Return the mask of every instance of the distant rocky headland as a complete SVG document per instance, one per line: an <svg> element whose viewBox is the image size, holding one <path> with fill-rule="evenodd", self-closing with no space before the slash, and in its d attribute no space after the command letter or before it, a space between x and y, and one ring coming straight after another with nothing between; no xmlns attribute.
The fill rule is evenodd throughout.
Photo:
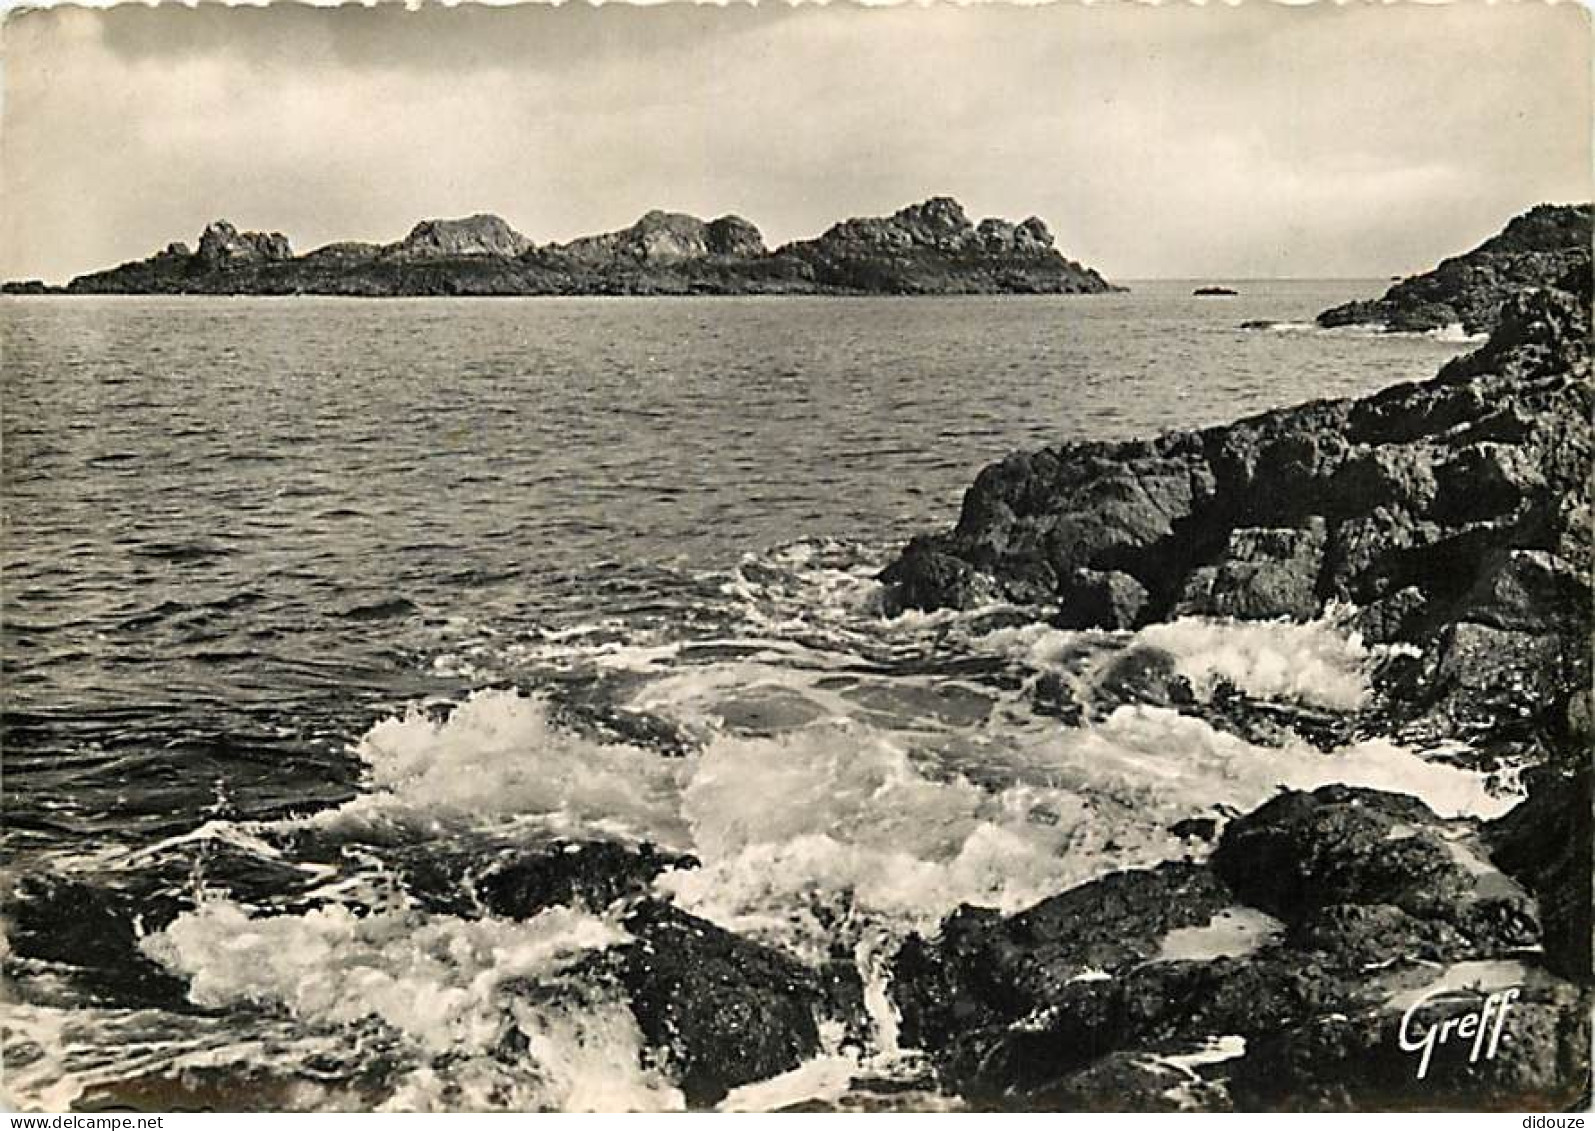
<svg viewBox="0 0 1595 1131"><path fill-rule="evenodd" d="M1059 252L1045 223L1034 217L1016 223L992 217L973 224L957 200L937 196L883 218L848 219L817 236L769 250L757 226L733 214L706 221L686 214L651 211L627 229L539 246L495 215L423 221L395 244L337 242L297 256L282 233L241 232L223 219L207 226L195 249L176 242L151 257L75 278L63 288L34 281L6 283L3 290L15 294L205 294L403 296L782 294L1082 294L1122 290Z"/></svg>
<svg viewBox="0 0 1595 1131"><path fill-rule="evenodd" d="M1551 285L1591 260L1592 206L1542 204L1511 220L1504 230L1467 253L1444 260L1434 270L1396 282L1380 299L1350 302L1319 313L1317 320L1320 326L1375 325L1392 332L1423 332L1459 325L1469 334L1492 333L1508 300L1524 291Z"/></svg>

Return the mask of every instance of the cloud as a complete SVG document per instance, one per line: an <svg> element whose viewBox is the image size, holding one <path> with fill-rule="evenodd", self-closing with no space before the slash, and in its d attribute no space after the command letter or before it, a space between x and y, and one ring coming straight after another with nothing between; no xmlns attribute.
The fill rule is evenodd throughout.
<svg viewBox="0 0 1595 1131"><path fill-rule="evenodd" d="M394 239L421 217L494 210L539 241L624 225L650 207L745 214L777 241L813 234L841 215L880 213L936 192L957 194L974 214L1043 215L1068 253L1115 275L1380 275L1419 268L1481 237L1536 200L1589 197L1589 19L1577 6L1217 7L707 7L327 8L282 4L256 9L123 6L107 12L63 8L15 15L7 22L4 128L0 133L0 274L57 278L145 254L217 217L287 232L301 249L338 238Z"/></svg>

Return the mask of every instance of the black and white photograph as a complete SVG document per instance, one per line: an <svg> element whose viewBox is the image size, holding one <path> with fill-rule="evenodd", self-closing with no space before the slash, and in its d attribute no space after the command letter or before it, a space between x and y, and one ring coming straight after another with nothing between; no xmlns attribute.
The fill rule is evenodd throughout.
<svg viewBox="0 0 1595 1131"><path fill-rule="evenodd" d="M1506 1112L1522 1127L1568 1126L1591 1106L1592 878L1592 11L1580 3L1147 3L193 2L10 5L0 36L0 1102L7 1113Z"/></svg>

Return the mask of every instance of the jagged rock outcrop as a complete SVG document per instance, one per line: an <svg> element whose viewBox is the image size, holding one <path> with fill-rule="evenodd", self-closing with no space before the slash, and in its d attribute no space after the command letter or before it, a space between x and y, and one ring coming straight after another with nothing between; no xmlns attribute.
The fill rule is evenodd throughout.
<svg viewBox="0 0 1595 1131"><path fill-rule="evenodd" d="M202 270L227 270L237 267L293 258L288 239L280 233L240 232L226 220L218 220L207 227L201 236L194 258ZM180 259L187 253L186 245L174 242L162 254L172 259Z"/></svg>
<svg viewBox="0 0 1595 1131"><path fill-rule="evenodd" d="M628 261L628 265L669 264L715 256L741 258L758 257L766 254L763 238L756 227L740 217L727 215L708 222L689 215L656 210L649 212L628 228L606 234L581 238L559 247L557 252L583 263L598 266L612 266L618 261Z"/></svg>
<svg viewBox="0 0 1595 1131"><path fill-rule="evenodd" d="M206 227L193 251L183 242L173 242L152 257L74 279L65 290L72 293L180 293L197 285L219 290L244 285L261 271L294 262L291 245L280 232L240 231L227 220L217 220Z"/></svg>
<svg viewBox="0 0 1595 1131"><path fill-rule="evenodd" d="M384 255L395 258L452 258L478 256L517 257L532 247L532 242L495 214L477 214L461 219L436 219L419 222L402 241L382 249ZM340 245L351 250L358 245Z"/></svg>
<svg viewBox="0 0 1595 1131"><path fill-rule="evenodd" d="M898 955L894 985L907 1041L927 1050L946 1085L975 1102L1000 1106L1275 1108L1561 1109L1588 1094L1591 912L1590 477L1592 452L1589 265L1578 261L1540 287L1503 298L1490 341L1425 382L1397 386L1363 399L1313 403L1210 429L1124 443L1074 443L1010 457L980 473L953 531L914 539L883 575L898 606L969 606L996 599L1056 605L1055 624L1123 628L1184 614L1305 619L1331 599L1358 603L1355 624L1373 638L1417 645L1388 662L1359 725L1426 736L1466 736L1493 754L1533 755L1527 801L1496 822L1443 821L1418 799L1340 785L1283 794L1226 825L1209 862L1106 877L1011 917L960 908L931 939L911 939ZM1493 987L1516 990L1511 1036L1494 1055L1470 1059L1465 1041L1440 1048L1422 1081L1399 1029L1459 1025ZM1279 928L1242 954L1189 958L1163 948L1173 926L1200 921L1228 900L1273 917ZM1098 698L1185 710L1194 694L1165 655L1133 648L1099 677ZM1201 708L1204 720L1250 736L1263 717L1219 688ZM1427 994L1458 962L1505 980L1473 994ZM1080 923L1101 921L1120 947L1077 947ZM1291 714L1283 722L1311 742L1313 721ZM1325 724L1330 746L1345 744L1349 730ZM1218 1043L1235 1040L1226 1055L1204 1061Z"/></svg>
<svg viewBox="0 0 1595 1131"><path fill-rule="evenodd" d="M65 290L75 293L441 295L956 293L1090 293L1113 290L1097 273L1061 256L1043 222L1033 217L1018 224L992 219L973 226L956 202L942 196L902 210L888 218L844 221L816 239L769 250L756 226L739 216L727 215L708 221L680 213L650 211L629 228L539 248L497 216L485 215L420 222L402 241L385 245L340 241L295 258L279 234L239 233L222 220L208 228L195 254L179 243L152 257L74 279ZM52 288L7 284L8 293L52 293Z"/></svg>
<svg viewBox="0 0 1595 1131"><path fill-rule="evenodd" d="M767 254L763 236L755 225L739 216L727 215L711 220L707 226L706 238L709 254L737 258L756 258Z"/></svg>
<svg viewBox="0 0 1595 1131"><path fill-rule="evenodd" d="M951 532L915 538L883 575L894 607L967 607L993 599L1060 605L1059 623L1072 627L1141 625L1184 613L1305 620L1333 599L1360 605L1359 626L1371 639L1417 643L1425 653L1391 688L1451 732L1507 720L1552 719L1588 679L1590 523L1589 478L1595 435L1591 422L1588 271L1558 277L1582 293L1554 286L1512 297L1490 342L1427 382L1399 385L1358 400L1316 402L1197 432L1177 432L1141 442L1077 442L1012 456L981 471Z"/></svg>
<svg viewBox="0 0 1595 1131"><path fill-rule="evenodd" d="M802 275L820 285L845 290L894 293L957 293L1018 291L1042 293L1094 293L1115 289L1093 271L1063 257L1053 249L1053 237L1041 220L1032 217L1017 225L993 218L973 225L958 202L948 197L935 197L882 218L851 219L833 226L818 238L786 245L775 256L795 264Z"/></svg>
<svg viewBox="0 0 1595 1131"><path fill-rule="evenodd" d="M1377 300L1358 300L1319 313L1317 323L1326 327L1359 324L1379 325L1390 331L1427 331L1459 324L1469 334L1493 332L1504 304L1524 291L1548 285L1581 266L1587 271L1591 255L1592 226L1590 205L1545 205L1540 205L1513 219L1504 230L1466 254L1447 259L1431 272L1401 280Z"/></svg>

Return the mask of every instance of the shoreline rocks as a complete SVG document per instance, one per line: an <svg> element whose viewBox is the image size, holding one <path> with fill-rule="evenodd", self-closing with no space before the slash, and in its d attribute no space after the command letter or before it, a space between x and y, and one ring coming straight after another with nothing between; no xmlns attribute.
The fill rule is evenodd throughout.
<svg viewBox="0 0 1595 1131"><path fill-rule="evenodd" d="M689 215L653 210L625 229L540 247L494 214L423 221L393 245L337 242L296 257L281 233L240 232L225 220L209 225L194 252L179 242L146 259L79 276L62 289L31 281L7 283L0 290L13 294L204 294L398 296L438 295L1045 294L1089 294L1123 290L1056 250L1050 230L1035 216L1018 223L991 217L974 224L951 197L934 197L885 217L845 220L816 237L769 250L758 228L741 216L727 215L706 221Z"/></svg>
<svg viewBox="0 0 1595 1131"><path fill-rule="evenodd" d="M1357 606L1353 626L1373 642L1414 644L1423 658L1380 673L1384 721L1428 725L1439 734L1466 735L1494 725L1521 744L1557 742L1566 705L1588 689L1591 622L1589 478L1595 435L1591 420L1589 274L1575 269L1546 288L1511 298L1490 341L1425 382L1397 385L1361 399L1313 402L1217 427L1128 442L1073 442L1009 456L979 472L951 531L915 537L883 572L888 610L974 607L992 600L1054 607L1061 627L1126 629L1187 615L1307 621L1333 601Z"/></svg>
<svg viewBox="0 0 1595 1131"><path fill-rule="evenodd" d="M1282 794L1221 828L1190 828L1192 842L1219 838L1207 863L1179 865L1180 891L1148 872L1110 875L1009 917L962 907L930 938L910 938L897 958L895 989L907 1043L926 1050L945 1085L976 1105L1012 1109L1418 1109L1563 1110L1586 1097L1590 1065L1591 917L1590 473L1592 456L1589 259L1508 248L1556 271L1540 287L1500 296L1489 341L1429 379L1356 400L1316 402L1205 430L1122 443L1075 442L1011 456L979 473L953 530L913 539L884 573L892 608L969 608L993 600L1053 607L1059 627L1126 629L1185 615L1308 620L1332 601L1356 603L1353 626L1375 641L1412 645L1378 671L1376 700L1360 719L1364 732L1466 738L1482 751L1530 760L1527 800L1495 822L1443 821L1414 797L1342 786ZM1515 1013L1495 1056L1470 1060L1460 1042L1439 1049L1424 1080L1401 1029L1455 1027L1493 991L1512 988ZM1168 954L1174 925L1238 914L1231 903L1277 920L1280 929L1236 953ZM1116 947L1075 947L1082 923L1104 923ZM1237 703L1240 730L1259 725L1258 704ZM1159 699L1179 709L1179 687ZM1560 216L1535 210L1535 226Z"/></svg>
<svg viewBox="0 0 1595 1131"><path fill-rule="evenodd" d="M1379 300L1357 300L1319 313L1317 324L1327 328L1349 325L1378 325L1390 332L1422 332L1460 326L1468 335L1494 331L1502 308L1513 296L1547 285L1581 264L1587 269L1591 254L1591 205L1541 205L1511 220L1503 231L1465 254L1447 259L1432 271L1396 282Z"/></svg>
<svg viewBox="0 0 1595 1131"><path fill-rule="evenodd" d="M1534 956L1542 933L1529 896L1484 861L1482 843L1465 822L1442 821L1413 797L1329 785L1309 793L1288 791L1228 824L1211 861L1110 874L1007 917L965 906L951 914L933 938L910 937L897 956L893 986L905 1044L925 1050L944 1085L977 1106L1005 1109L1227 1109L1413 1107L1555 1110L1576 1101L1587 1079L1589 990L1543 969ZM1517 986L1523 1002L1497 1055L1475 1065L1449 1051L1436 1056L1433 1074L1417 1079L1417 1060L1399 1039L1410 1008L1421 1021L1437 1025L1472 1001L1468 979L1491 978ZM1189 1060L1211 1068L1201 1078L1164 1069ZM1123 1090L1125 1069L1138 1066L1145 1086ZM1433 994L1450 977L1458 989Z"/></svg>

